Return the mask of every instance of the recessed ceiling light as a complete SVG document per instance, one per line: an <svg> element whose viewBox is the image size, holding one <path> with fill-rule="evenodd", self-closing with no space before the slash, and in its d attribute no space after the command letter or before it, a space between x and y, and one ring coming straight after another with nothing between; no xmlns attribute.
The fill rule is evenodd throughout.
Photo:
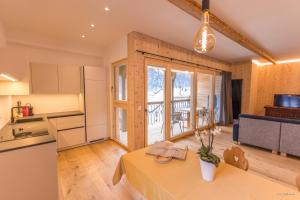
<svg viewBox="0 0 300 200"><path fill-rule="evenodd" d="M107 5L104 9L106 11L110 11L110 9Z"/></svg>
<svg viewBox="0 0 300 200"><path fill-rule="evenodd" d="M95 27L95 24L93 24L89 25L93 28Z"/></svg>
<svg viewBox="0 0 300 200"><path fill-rule="evenodd" d="M83 34L80 36L83 38L87 37Z"/></svg>

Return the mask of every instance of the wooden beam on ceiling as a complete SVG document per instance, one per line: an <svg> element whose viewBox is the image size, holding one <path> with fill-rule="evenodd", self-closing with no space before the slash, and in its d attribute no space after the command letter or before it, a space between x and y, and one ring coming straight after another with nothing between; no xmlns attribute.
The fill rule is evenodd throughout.
<svg viewBox="0 0 300 200"><path fill-rule="evenodd" d="M264 49L258 44L235 30L223 21L216 16L210 12L210 24L212 28L221 33L232 40L236 42L247 49L253 52L271 62L275 65L276 62L272 55ZM201 21L203 12L202 11L202 6L197 2L193 0L168 0L168 1L192 16Z"/></svg>

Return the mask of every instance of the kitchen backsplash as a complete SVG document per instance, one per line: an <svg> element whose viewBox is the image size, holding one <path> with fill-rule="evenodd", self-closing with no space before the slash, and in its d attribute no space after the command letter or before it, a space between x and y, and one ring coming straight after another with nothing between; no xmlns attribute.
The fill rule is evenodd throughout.
<svg viewBox="0 0 300 200"><path fill-rule="evenodd" d="M59 112L71 111L80 110L81 106L80 107L79 95L73 94L67 95L63 94L65 95L38 95L18 96L12 96L12 101L13 105L17 105L17 101L21 101L23 106L27 103L29 103L33 106L34 110L33 109L34 114L46 113Z"/></svg>

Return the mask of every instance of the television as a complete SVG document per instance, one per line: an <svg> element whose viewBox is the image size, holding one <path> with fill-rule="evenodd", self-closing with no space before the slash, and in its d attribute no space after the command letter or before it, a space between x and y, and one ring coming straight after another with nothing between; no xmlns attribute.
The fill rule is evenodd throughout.
<svg viewBox="0 0 300 200"><path fill-rule="evenodd" d="M295 108L300 108L300 95L286 94L275 94L274 97L274 106L280 107Z"/></svg>

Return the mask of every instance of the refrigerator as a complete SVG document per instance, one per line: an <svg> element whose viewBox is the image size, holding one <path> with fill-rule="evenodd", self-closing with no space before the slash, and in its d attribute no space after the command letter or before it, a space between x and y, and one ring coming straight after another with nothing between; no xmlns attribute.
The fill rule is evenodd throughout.
<svg viewBox="0 0 300 200"><path fill-rule="evenodd" d="M83 70L84 84L84 105L86 121L86 128L87 142L94 142L108 138L109 134L107 129L108 107L107 79L107 73L105 68L99 67L88 66L84 66Z"/></svg>

